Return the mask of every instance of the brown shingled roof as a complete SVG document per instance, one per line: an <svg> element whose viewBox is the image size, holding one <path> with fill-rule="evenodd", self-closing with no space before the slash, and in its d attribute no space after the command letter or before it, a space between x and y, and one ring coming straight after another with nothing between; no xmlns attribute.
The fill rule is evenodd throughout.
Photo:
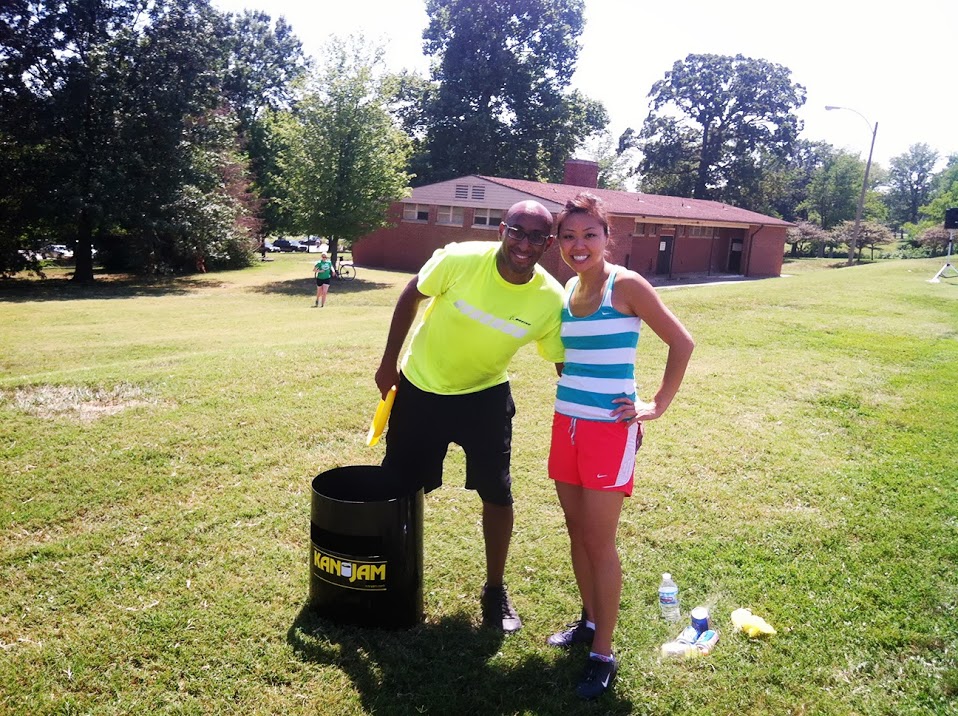
<svg viewBox="0 0 958 716"><path fill-rule="evenodd" d="M793 226L790 222L755 212L737 208L720 202L614 190L589 188L573 185L544 183L525 180L480 176L485 180L542 199L562 204L582 191L589 191L603 200L606 210L611 214L658 220L673 219L686 223L693 221L722 222L772 226Z"/></svg>

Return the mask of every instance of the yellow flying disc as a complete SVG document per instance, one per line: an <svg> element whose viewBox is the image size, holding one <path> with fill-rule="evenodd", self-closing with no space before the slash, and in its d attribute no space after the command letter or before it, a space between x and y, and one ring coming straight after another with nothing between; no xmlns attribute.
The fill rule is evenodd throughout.
<svg viewBox="0 0 958 716"><path fill-rule="evenodd" d="M388 420L396 394L396 386L392 386L384 399L380 400L370 426L366 441L367 446L373 446L377 444L384 430Z"/></svg>

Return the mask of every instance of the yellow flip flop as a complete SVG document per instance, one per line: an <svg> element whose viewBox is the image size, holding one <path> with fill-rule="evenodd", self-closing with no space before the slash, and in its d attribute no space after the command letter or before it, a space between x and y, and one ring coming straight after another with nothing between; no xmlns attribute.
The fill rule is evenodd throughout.
<svg viewBox="0 0 958 716"><path fill-rule="evenodd" d="M384 399L380 400L371 423L367 436L366 445L371 447L377 444L385 428L390 414L397 390L396 386L392 386Z"/></svg>

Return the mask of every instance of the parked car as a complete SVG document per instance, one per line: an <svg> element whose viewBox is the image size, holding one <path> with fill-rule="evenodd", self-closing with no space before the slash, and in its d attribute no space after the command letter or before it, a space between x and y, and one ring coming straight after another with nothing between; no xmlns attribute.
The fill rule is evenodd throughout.
<svg viewBox="0 0 958 716"><path fill-rule="evenodd" d="M278 248L282 252L306 252L309 248L295 240L292 240L280 238L273 241L273 246Z"/></svg>
<svg viewBox="0 0 958 716"><path fill-rule="evenodd" d="M307 250L314 253L321 252L328 252L328 242L326 238L318 236L310 236L305 241L300 242L307 246Z"/></svg>
<svg viewBox="0 0 958 716"><path fill-rule="evenodd" d="M50 259L72 258L74 252L67 247L67 246L59 244L49 244L42 247L39 252L42 257Z"/></svg>
<svg viewBox="0 0 958 716"><path fill-rule="evenodd" d="M267 252L271 253L276 252L280 252L281 249L273 243L268 241L264 241L263 243Z"/></svg>

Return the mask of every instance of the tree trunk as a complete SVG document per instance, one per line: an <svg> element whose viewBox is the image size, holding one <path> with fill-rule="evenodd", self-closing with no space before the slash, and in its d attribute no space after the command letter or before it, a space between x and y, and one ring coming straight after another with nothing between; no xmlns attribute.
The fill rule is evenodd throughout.
<svg viewBox="0 0 958 716"><path fill-rule="evenodd" d="M328 237L328 241L330 260L335 268L338 255L338 238L334 236Z"/></svg>
<svg viewBox="0 0 958 716"><path fill-rule="evenodd" d="M75 269L71 282L81 284L90 284L94 282L92 258L92 223L88 209L83 208L80 213L76 244L74 252Z"/></svg>
<svg viewBox="0 0 958 716"><path fill-rule="evenodd" d="M695 185L693 189L693 193L691 198L700 199L707 199L707 193L706 189L707 185L706 179L709 167L710 157L710 152L708 147L709 137L709 129L707 125L703 127L703 137L701 149L699 153L699 164L697 168Z"/></svg>

